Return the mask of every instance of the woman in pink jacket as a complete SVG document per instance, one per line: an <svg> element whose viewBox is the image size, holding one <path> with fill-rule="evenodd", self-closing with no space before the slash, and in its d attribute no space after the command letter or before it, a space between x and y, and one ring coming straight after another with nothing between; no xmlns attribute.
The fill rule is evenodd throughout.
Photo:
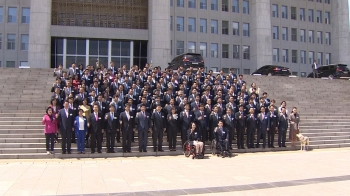
<svg viewBox="0 0 350 196"><path fill-rule="evenodd" d="M55 135L57 132L57 123L56 118L57 118L55 114L54 115L51 107L48 107L46 110L46 114L43 116L42 123L45 127L44 131L46 140L46 146L47 154L54 154L54 143ZM51 144L51 148L49 148L50 146Z"/></svg>

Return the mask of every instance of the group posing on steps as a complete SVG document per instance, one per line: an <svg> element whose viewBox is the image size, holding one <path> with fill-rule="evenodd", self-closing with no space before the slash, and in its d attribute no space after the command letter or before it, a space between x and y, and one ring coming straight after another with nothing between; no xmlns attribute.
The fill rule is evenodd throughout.
<svg viewBox="0 0 350 196"><path fill-rule="evenodd" d="M135 140L137 134L139 152L147 152L148 140L148 134L152 136L153 152L163 151L163 137L165 133L171 151L177 151L177 135L180 134L182 146L188 140L195 146L196 153L200 153L203 149L203 145L213 140L219 141L221 149L228 152L236 147L240 149L251 148L274 148L275 136L278 132L278 147L286 147L286 134L289 126L289 138L291 145L295 147L296 135L299 131L300 118L295 106L289 115L285 101L282 101L280 107L275 106L275 100L270 100L267 93L263 92L261 96L260 88L253 82L250 87L247 87L242 75L235 75L233 67L227 75L221 70L217 75L211 70L206 74L202 68L195 70L191 67L185 70L181 65L176 71L167 69L163 71L158 67L147 64L141 70L136 64L128 70L126 65L117 68L112 61L108 68L103 65L90 65L77 67L74 62L66 72L61 64L54 71L55 82L52 87L51 103L47 109L42 121L45 126L46 148L48 154L54 154L54 145L60 135L63 154L72 154L71 143L76 143L78 153L85 153L85 147L89 147L92 153L102 153L102 145L106 144L106 153L115 153L115 142L122 142L122 152L131 154L131 147ZM235 139L237 146L232 144Z"/></svg>

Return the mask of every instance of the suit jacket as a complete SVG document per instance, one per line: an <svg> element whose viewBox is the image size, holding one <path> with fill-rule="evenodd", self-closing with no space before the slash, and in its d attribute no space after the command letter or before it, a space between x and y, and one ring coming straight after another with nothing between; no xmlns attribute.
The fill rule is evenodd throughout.
<svg viewBox="0 0 350 196"><path fill-rule="evenodd" d="M270 128L270 117L266 114L264 114L264 118L262 120L262 113L259 113L258 118L258 126L259 130L267 130L267 128Z"/></svg>
<svg viewBox="0 0 350 196"><path fill-rule="evenodd" d="M248 130L251 131L255 131L258 127L257 120L258 119L254 117L254 114L253 117L250 113L246 118L246 126L248 132Z"/></svg>
<svg viewBox="0 0 350 196"><path fill-rule="evenodd" d="M167 117L167 119L168 129L173 130L179 131L178 130L179 128L179 114L177 119L174 118L172 114L168 114Z"/></svg>
<svg viewBox="0 0 350 196"><path fill-rule="evenodd" d="M278 127L279 118L275 112L269 112L267 115L269 116L270 122L270 130L275 131L276 127Z"/></svg>
<svg viewBox="0 0 350 196"><path fill-rule="evenodd" d="M211 113L209 118L210 122L210 127L211 129L209 130L213 131L214 131L214 130L218 125L219 119L220 121L222 117L218 114L217 113L217 117L214 113L212 115Z"/></svg>
<svg viewBox="0 0 350 196"><path fill-rule="evenodd" d="M54 70L53 76L56 77L62 77L63 73L63 70L59 71L61 70L56 70L55 72Z"/></svg>
<svg viewBox="0 0 350 196"><path fill-rule="evenodd" d="M187 133L188 139L191 143L192 142L198 140L200 141L201 139L200 133L199 135L196 131L192 132L191 132L190 128Z"/></svg>
<svg viewBox="0 0 350 196"><path fill-rule="evenodd" d="M288 126L288 117L284 116L284 114L281 114L278 119L279 119L279 130L287 130Z"/></svg>
<svg viewBox="0 0 350 196"><path fill-rule="evenodd" d="M61 131L65 132L72 131L72 129L74 126L74 121L73 110L69 109L68 110L68 118L67 116L64 108L60 110L59 109L58 115L60 127L60 131L63 132Z"/></svg>
<svg viewBox="0 0 350 196"><path fill-rule="evenodd" d="M139 130L147 130L151 128L151 117L149 113L147 112L145 112L143 116L142 112L138 112L136 115L136 120L135 118L136 122L138 131Z"/></svg>
<svg viewBox="0 0 350 196"><path fill-rule="evenodd" d="M91 115L89 117L88 121L90 124L90 129L92 133L102 133L102 129L104 129L104 118L102 114L103 113L98 112L98 119L96 120L94 112L92 111Z"/></svg>
<svg viewBox="0 0 350 196"><path fill-rule="evenodd" d="M69 88L67 87L62 91L62 95L66 98L71 94L72 94L74 98L75 94L75 90L73 86Z"/></svg>
<svg viewBox="0 0 350 196"><path fill-rule="evenodd" d="M195 111L199 110L199 103L198 101L198 106L195 101L191 103L191 110Z"/></svg>
<svg viewBox="0 0 350 196"><path fill-rule="evenodd" d="M75 121L75 132L81 131L79 129L80 127L79 116L76 116L75 119L74 123ZM88 130L87 124L87 120L86 117L83 116L84 122L84 131L87 132Z"/></svg>
<svg viewBox="0 0 350 196"><path fill-rule="evenodd" d="M197 126L201 126L201 128L205 128L206 131L207 129L207 128L209 125L209 118L205 112L204 110L201 115L201 111L199 110L197 110L194 112L195 116L195 121L197 124ZM202 117L202 119L201 120L198 118Z"/></svg>
<svg viewBox="0 0 350 196"><path fill-rule="evenodd" d="M216 126L217 130L218 131L214 132L216 140L219 141L223 141L227 139L229 139L229 131L224 127L223 126L221 130L218 126L217 128Z"/></svg>
<svg viewBox="0 0 350 196"><path fill-rule="evenodd" d="M185 111L182 111L180 114L181 130L188 130L190 127L190 123L191 123L193 119L193 115L191 111L188 111L188 115L187 116Z"/></svg>
<svg viewBox="0 0 350 196"><path fill-rule="evenodd" d="M126 132L132 132L134 127L134 118L130 110L129 115L129 120L128 118L125 111L121 113L119 118L121 131Z"/></svg>
<svg viewBox="0 0 350 196"><path fill-rule="evenodd" d="M111 112L109 112L104 115L105 117L105 122L106 132L113 133L115 133L119 127L119 121L118 116L116 112L113 113L113 117L112 118Z"/></svg>
<svg viewBox="0 0 350 196"><path fill-rule="evenodd" d="M164 115L161 111L159 115L158 112L154 112L153 114L152 112L152 116L151 118L153 122L153 130L156 131L163 131L164 128L166 128L165 119Z"/></svg>
<svg viewBox="0 0 350 196"><path fill-rule="evenodd" d="M235 119L233 114L230 115L226 114L224 116L224 127L228 129L229 131L233 131L235 127Z"/></svg>
<svg viewBox="0 0 350 196"><path fill-rule="evenodd" d="M73 67L69 68L67 75L68 77L72 77L72 79L74 75L78 75L80 78L79 74L80 76L80 72L78 68L74 68L76 69L74 71L76 72L73 72L73 68L71 68Z"/></svg>
<svg viewBox="0 0 350 196"><path fill-rule="evenodd" d="M295 116L292 112L289 116L290 129L291 131L299 129L298 128L299 122L300 122L300 118L298 113L297 112ZM294 122L294 124L291 123Z"/></svg>

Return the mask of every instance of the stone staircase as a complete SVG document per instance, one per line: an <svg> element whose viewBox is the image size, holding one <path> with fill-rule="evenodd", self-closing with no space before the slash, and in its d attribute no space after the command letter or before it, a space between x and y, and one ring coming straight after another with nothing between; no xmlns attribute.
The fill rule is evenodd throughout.
<svg viewBox="0 0 350 196"><path fill-rule="evenodd" d="M64 155L60 154L60 144L55 145L56 155L46 155L45 142L41 120L46 108L49 104L49 100L51 96L50 90L54 80L51 69L20 69L0 68L0 140L0 159L35 158L82 158L86 157L97 158L129 156L137 157L142 156L182 155L181 140L178 136L177 151L173 152L168 151L168 145L165 135L163 144L165 152L153 152L152 140L149 136L148 143L147 153L139 153L137 134L135 136L135 143L132 144L132 153L122 153L121 144L117 143L117 153L113 154L101 153L103 154L76 154L76 145L72 144L73 154L69 155ZM350 108L343 100L346 100L347 92L350 92L349 81L299 78L253 76L243 76L249 87L252 82L256 82L261 89L261 92L267 91L270 99L275 99L278 104L283 100L287 101L287 107L290 112L293 106L298 107L301 118L301 132L310 137L310 147L314 149L319 148L346 147L350 147L350 116L347 112ZM265 151L294 150L299 148L286 147L288 148L232 150L237 153ZM291 146L288 142L286 146ZM207 144L206 149L210 149Z"/></svg>

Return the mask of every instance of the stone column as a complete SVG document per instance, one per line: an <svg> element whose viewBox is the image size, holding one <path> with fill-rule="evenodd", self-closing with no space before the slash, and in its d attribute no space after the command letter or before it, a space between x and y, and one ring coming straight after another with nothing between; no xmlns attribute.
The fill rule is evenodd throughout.
<svg viewBox="0 0 350 196"><path fill-rule="evenodd" d="M272 64L272 46L271 15L271 11L270 6L271 8L270 0L252 0L251 3L252 9L251 13L252 17L251 30L251 37L252 37L250 49L251 55L251 60L256 68L259 68L265 65Z"/></svg>
<svg viewBox="0 0 350 196"><path fill-rule="evenodd" d="M350 63L349 52L349 30L350 32L349 25L349 5L348 0L337 0L335 1L331 1L332 10L331 11L331 16L330 21L332 26L331 39L332 50L331 63L339 63L348 64Z"/></svg>
<svg viewBox="0 0 350 196"><path fill-rule="evenodd" d="M51 40L51 35L50 31L51 23L51 10L52 4L51 0L31 0L30 9L31 7L30 15L29 40L28 63L31 68L49 68L51 63L50 58L51 60L51 51L50 53L51 47L50 48Z"/></svg>
<svg viewBox="0 0 350 196"><path fill-rule="evenodd" d="M149 0L148 8L149 10L148 27L149 31L148 50L148 62L153 62L153 67L160 66L163 70L167 67L169 62L171 61L170 56L170 0Z"/></svg>

